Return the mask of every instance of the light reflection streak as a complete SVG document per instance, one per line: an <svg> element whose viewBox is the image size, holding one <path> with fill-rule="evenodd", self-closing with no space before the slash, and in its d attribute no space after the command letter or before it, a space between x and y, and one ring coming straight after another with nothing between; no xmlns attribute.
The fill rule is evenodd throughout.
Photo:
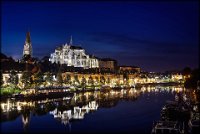
<svg viewBox="0 0 200 134"><path fill-rule="evenodd" d="M127 89L115 90L111 90L108 92L102 92L98 91L81 93L74 93L73 97L68 96L61 98L51 99L47 99L35 101L22 101L12 100L8 99L7 101L1 102L1 108L2 114L8 114L13 111L16 110L23 115L22 118L23 123L26 127L31 117L32 116L26 116L26 119L24 116L22 112L28 108L30 112L36 111L36 114L40 115L40 111L45 112L45 111L51 115L57 120L57 119L61 121L61 123L65 124L65 125L70 123L70 121L76 119L81 120L79 119L84 119L85 115L95 111L99 109L98 108L103 106L105 102L109 102L114 100L123 99L133 99L137 98L142 94L147 93L168 92L173 94L175 93L177 94L181 92L185 92L185 88L181 87L174 86L168 87L152 86L148 86L146 87L144 86L139 89L133 88ZM196 94L192 91L192 95ZM184 96L188 98L188 95ZM38 112L37 109L40 109ZM112 103L111 106L113 105Z"/></svg>

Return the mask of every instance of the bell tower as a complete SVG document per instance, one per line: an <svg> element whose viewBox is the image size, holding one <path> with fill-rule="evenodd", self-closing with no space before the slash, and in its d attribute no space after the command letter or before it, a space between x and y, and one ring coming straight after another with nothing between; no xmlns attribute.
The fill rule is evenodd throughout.
<svg viewBox="0 0 200 134"><path fill-rule="evenodd" d="M31 43L30 32L27 32L26 37L26 38L23 51L23 56L28 56L28 54L31 58L32 56L32 47Z"/></svg>

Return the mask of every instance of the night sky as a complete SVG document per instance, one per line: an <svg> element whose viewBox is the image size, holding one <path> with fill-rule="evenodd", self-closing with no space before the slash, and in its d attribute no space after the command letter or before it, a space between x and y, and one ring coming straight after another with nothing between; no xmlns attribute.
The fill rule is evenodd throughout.
<svg viewBox="0 0 200 134"><path fill-rule="evenodd" d="M33 56L41 58L44 56L50 56L50 53L54 52L55 48L69 41L71 34L73 37L73 43L84 48L88 54L93 54L100 58L112 58L117 60L119 65L129 65L138 66L147 71L164 71L169 70L182 69L187 66L194 68L198 67L198 61L199 27L198 12L199 8L197 2L162 2L158 3L154 2L94 2L12 2L2 3L2 10L1 47L3 53L16 59L22 58L23 47L25 40L26 32L30 29L33 49Z"/></svg>

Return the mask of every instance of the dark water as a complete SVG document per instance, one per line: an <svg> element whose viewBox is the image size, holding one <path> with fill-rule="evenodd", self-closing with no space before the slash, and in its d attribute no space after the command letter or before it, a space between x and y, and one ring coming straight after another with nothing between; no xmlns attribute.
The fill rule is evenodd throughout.
<svg viewBox="0 0 200 134"><path fill-rule="evenodd" d="M120 132L143 133L151 133L153 121L160 119L160 113L161 109L167 100L174 100L177 93L184 89L180 87L146 87L139 90L133 89L113 91L113 90L107 93L100 92L98 91L75 94L71 97L69 96L64 98L52 99L46 99L38 101L24 101L8 100L4 102L1 102L1 132L69 132Z"/></svg>

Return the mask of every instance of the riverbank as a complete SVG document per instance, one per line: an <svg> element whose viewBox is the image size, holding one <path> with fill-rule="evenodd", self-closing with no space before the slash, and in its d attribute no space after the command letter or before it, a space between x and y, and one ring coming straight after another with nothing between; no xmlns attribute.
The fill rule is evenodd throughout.
<svg viewBox="0 0 200 134"><path fill-rule="evenodd" d="M86 92L100 91L104 92L112 90L117 90L135 88L136 90L140 90L142 88L140 87L153 86L175 86L179 85L183 86L183 84L181 83L170 82L168 83L154 83L136 84L136 85L132 87L128 86L114 87L104 86L96 88L94 85L93 88L84 88L76 87L72 88L68 87L64 87L60 86L61 87L48 87L32 89L26 89L29 90L35 90L34 93L30 93L26 94L22 93L22 91L21 89L17 89L17 91L15 87L9 87L9 90L10 92L6 94L4 93L3 95L2 91L4 90L1 90L1 99L5 100L5 99L9 98L16 99L28 99L32 100L44 98L55 98L59 97L70 96L75 93ZM12 92L10 91L13 90ZM24 90L23 91L24 93Z"/></svg>
<svg viewBox="0 0 200 134"><path fill-rule="evenodd" d="M1 94L1 97L6 96L10 96L14 94L17 94L23 92L21 91L23 90L18 87L14 85L8 85L10 86L1 87L0 94L1 92L0 96Z"/></svg>
<svg viewBox="0 0 200 134"><path fill-rule="evenodd" d="M63 92L65 91L61 92L52 92L42 93L38 93L38 92L34 94L27 94L29 95L19 94L7 95L1 96L1 100L3 101L8 99L23 100L31 100L33 101L43 99L50 99L64 97L73 97L74 93L79 94L77 93L92 92L97 91L106 92L112 90L110 89L95 89L97 90L92 89L88 90L88 89L86 90L78 90ZM114 89L116 90L116 88L111 88Z"/></svg>
<svg viewBox="0 0 200 134"><path fill-rule="evenodd" d="M170 82L166 82L168 83L149 83L139 84L142 86L171 86L184 85L184 83Z"/></svg>

